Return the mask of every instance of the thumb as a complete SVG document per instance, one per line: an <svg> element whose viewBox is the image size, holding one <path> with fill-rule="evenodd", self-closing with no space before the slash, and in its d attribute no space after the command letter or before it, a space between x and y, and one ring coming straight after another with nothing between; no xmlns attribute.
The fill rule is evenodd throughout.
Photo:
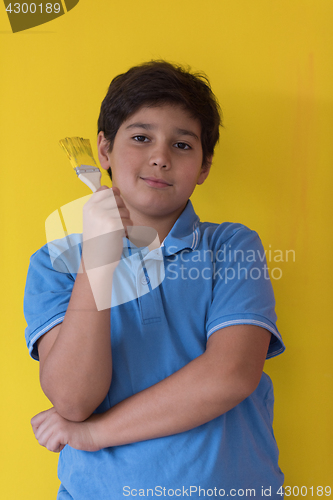
<svg viewBox="0 0 333 500"><path fill-rule="evenodd" d="M102 191L103 190L110 189L108 186L104 185L101 186L101 187L96 190L96 192Z"/></svg>

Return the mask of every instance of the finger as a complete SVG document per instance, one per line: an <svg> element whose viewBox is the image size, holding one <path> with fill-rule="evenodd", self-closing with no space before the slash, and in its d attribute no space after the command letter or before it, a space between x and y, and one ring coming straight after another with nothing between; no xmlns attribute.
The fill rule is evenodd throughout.
<svg viewBox="0 0 333 500"><path fill-rule="evenodd" d="M118 207L118 212L120 216L122 219L126 219L130 220L130 213L128 209L124 207Z"/></svg>
<svg viewBox="0 0 333 500"><path fill-rule="evenodd" d="M98 192L104 190L110 189L108 186L104 185L101 186L101 187L96 190L96 192Z"/></svg>
<svg viewBox="0 0 333 500"><path fill-rule="evenodd" d="M108 188L107 186L102 186L102 187L98 189L87 203L87 205L95 203L105 203L105 202L114 204L115 203L115 201L118 206L125 206L125 204L120 194L120 190L116 187L112 188Z"/></svg>
<svg viewBox="0 0 333 500"><path fill-rule="evenodd" d="M61 433L57 432L57 431L52 429L52 430L53 431L48 434L46 432L42 439L45 439L45 443L44 445L48 450L53 452L58 453L62 450L67 443L68 442L64 442L64 439Z"/></svg>
<svg viewBox="0 0 333 500"><path fill-rule="evenodd" d="M39 413L32 418L31 420L31 424L34 431L43 423L48 416L52 414L56 411L54 407Z"/></svg>
<svg viewBox="0 0 333 500"><path fill-rule="evenodd" d="M130 212L125 203L123 198L121 196L115 195L115 199L117 206L118 210L124 209L128 212L129 218L130 216Z"/></svg>
<svg viewBox="0 0 333 500"><path fill-rule="evenodd" d="M53 432L53 429L47 429L40 437L38 440L39 444L44 447L48 450L54 452L59 452L64 448L65 444L62 444L61 441L56 432Z"/></svg>
<svg viewBox="0 0 333 500"><path fill-rule="evenodd" d="M39 444L44 447L53 452L60 452L67 443L64 437L64 431L59 424L57 419L57 415L51 415L43 421L35 432L35 436Z"/></svg>
<svg viewBox="0 0 333 500"><path fill-rule="evenodd" d="M55 431L51 433L46 443L46 448L50 451L58 453L68 444L68 439L64 437L67 435L62 432L63 431L56 430Z"/></svg>
<svg viewBox="0 0 333 500"><path fill-rule="evenodd" d="M48 429L52 429L60 417L58 415L55 410L54 412L46 412L48 413L46 417L39 425L34 431L36 439L39 440L45 431L46 433Z"/></svg>
<svg viewBox="0 0 333 500"><path fill-rule="evenodd" d="M35 436L39 443L42 444L41 441L42 439L44 443L45 441L45 436L48 430L50 430L50 429L52 425L50 421L51 416L50 418L46 417L34 431ZM44 439L43 437L44 435Z"/></svg>
<svg viewBox="0 0 333 500"><path fill-rule="evenodd" d="M52 426L47 425L46 427L43 425L36 430L35 436L37 440L40 445L46 447L49 439L52 434Z"/></svg>
<svg viewBox="0 0 333 500"><path fill-rule="evenodd" d="M98 203L98 204L106 200L115 200L116 195L118 198L120 195L119 190L118 190L114 192L112 189L105 186L103 186L97 190L91 197L86 204L88 206L92 204Z"/></svg>

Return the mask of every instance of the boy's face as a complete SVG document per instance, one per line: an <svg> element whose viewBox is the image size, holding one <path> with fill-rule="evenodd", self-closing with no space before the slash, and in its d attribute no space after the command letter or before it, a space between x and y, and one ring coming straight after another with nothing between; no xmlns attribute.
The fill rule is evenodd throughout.
<svg viewBox="0 0 333 500"><path fill-rule="evenodd" d="M202 163L203 155L201 141L201 123L180 106L170 104L156 107L142 107L122 124L116 134L112 151L108 154L106 141L101 131L98 139L99 159L104 170L111 167L113 186L117 186L134 223L147 217L152 218L178 217L184 208L196 185L204 182L209 172L211 160L203 167Z"/></svg>

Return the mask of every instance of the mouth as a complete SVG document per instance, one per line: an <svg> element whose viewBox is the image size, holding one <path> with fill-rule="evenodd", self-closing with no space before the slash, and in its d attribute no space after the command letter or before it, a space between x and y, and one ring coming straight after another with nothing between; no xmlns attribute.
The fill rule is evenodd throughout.
<svg viewBox="0 0 333 500"><path fill-rule="evenodd" d="M142 180L148 185L152 187L159 188L164 188L172 186L173 185L169 183L162 179L159 179L151 177L147 177L145 178L141 177Z"/></svg>

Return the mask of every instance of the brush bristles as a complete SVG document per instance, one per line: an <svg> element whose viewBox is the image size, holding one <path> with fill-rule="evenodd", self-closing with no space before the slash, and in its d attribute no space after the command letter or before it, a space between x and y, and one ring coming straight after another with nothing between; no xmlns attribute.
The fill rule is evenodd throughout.
<svg viewBox="0 0 333 500"><path fill-rule="evenodd" d="M89 139L85 139L77 137L67 138L59 141L60 144L66 153L74 169L82 165L97 167L98 168L94 159Z"/></svg>

